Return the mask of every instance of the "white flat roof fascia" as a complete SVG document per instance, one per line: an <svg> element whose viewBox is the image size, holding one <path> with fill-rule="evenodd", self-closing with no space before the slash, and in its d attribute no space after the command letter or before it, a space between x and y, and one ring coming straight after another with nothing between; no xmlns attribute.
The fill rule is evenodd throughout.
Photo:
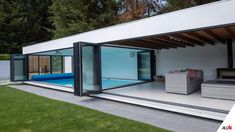
<svg viewBox="0 0 235 132"><path fill-rule="evenodd" d="M181 10L172 12L143 19L135 21L117 25L95 30L82 33L58 39L36 44L29 46L23 47L23 54L28 54L37 52L41 52L50 50L54 50L73 47L73 43L81 41L85 42L96 43L101 43L126 39L135 38L154 35L159 35L169 33L191 30L199 29L203 28L220 26L224 25L235 24L235 16L234 12L235 6L235 0L226 0L203 5Z"/></svg>

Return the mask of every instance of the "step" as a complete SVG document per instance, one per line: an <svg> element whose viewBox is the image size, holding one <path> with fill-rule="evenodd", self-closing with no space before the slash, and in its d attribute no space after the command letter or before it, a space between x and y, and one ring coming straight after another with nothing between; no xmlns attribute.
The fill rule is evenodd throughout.
<svg viewBox="0 0 235 132"><path fill-rule="evenodd" d="M41 82L31 81L25 81L22 83L29 85L42 87L48 89L52 89L62 91L73 93L74 91L74 89L70 87L62 86L58 85L54 85Z"/></svg>
<svg viewBox="0 0 235 132"><path fill-rule="evenodd" d="M143 100L127 97L117 96L119 95L114 95L103 93L99 94L89 95L91 96L100 98L105 99L121 102L147 107L162 110L184 114L198 117L210 119L221 121L223 121L227 115L226 113L217 112L205 110L198 109L194 108L179 106L168 104L156 102Z"/></svg>
<svg viewBox="0 0 235 132"><path fill-rule="evenodd" d="M139 97L120 94L106 92L102 92L104 93L113 95L125 97L129 98L133 98L135 99L148 101L160 103L172 105L185 107L190 108L202 110L211 111L221 113L228 114L229 112L229 110L220 109L214 108L205 107L201 106L188 104L182 103L172 102L161 100L152 99Z"/></svg>

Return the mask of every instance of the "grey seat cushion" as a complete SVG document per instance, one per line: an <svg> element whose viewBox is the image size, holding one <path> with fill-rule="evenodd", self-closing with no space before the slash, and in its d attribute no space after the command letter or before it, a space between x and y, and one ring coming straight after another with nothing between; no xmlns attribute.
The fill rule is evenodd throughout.
<svg viewBox="0 0 235 132"><path fill-rule="evenodd" d="M220 81L214 80L212 81L207 81L202 83L202 88L203 86L212 87L219 87L223 88L224 87L231 88L235 88L235 81Z"/></svg>

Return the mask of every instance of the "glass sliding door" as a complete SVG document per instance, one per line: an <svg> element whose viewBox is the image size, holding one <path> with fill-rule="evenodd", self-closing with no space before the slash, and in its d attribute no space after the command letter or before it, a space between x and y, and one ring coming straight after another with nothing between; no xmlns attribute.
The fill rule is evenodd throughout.
<svg viewBox="0 0 235 132"><path fill-rule="evenodd" d="M28 65L29 69L28 67L29 71L29 79L33 78L32 77L32 75L36 75L39 74L39 69L38 71L39 67L39 62L38 64L39 60L38 58L40 58L38 56L34 56L30 55L29 57L28 55Z"/></svg>
<svg viewBox="0 0 235 132"><path fill-rule="evenodd" d="M11 81L24 81L28 79L28 73L27 60L28 60L26 55L13 55L11 58Z"/></svg>
<svg viewBox="0 0 235 132"><path fill-rule="evenodd" d="M97 46L91 45L84 44L86 45L82 45L82 80L83 94L99 91L100 83L98 76L99 76L98 69L98 53Z"/></svg>
<svg viewBox="0 0 235 132"><path fill-rule="evenodd" d="M108 46L103 46L105 45L101 46L101 51L102 77L102 90L106 90L125 86L132 85L140 83L145 82L144 80L138 80L137 56L137 52L138 53L145 50L133 48L114 47Z"/></svg>
<svg viewBox="0 0 235 132"><path fill-rule="evenodd" d="M49 74L51 73L50 69L51 71L51 61L50 56L39 56L39 74Z"/></svg>
<svg viewBox="0 0 235 132"><path fill-rule="evenodd" d="M83 42L81 42L74 45L74 62L75 80L74 84L75 88L75 95L79 95L81 96L90 94L95 93L99 93L101 90L101 75L100 66L100 46L96 44L92 44Z"/></svg>
<svg viewBox="0 0 235 132"><path fill-rule="evenodd" d="M151 63L151 52L149 51L142 51L137 53L138 65L138 79L141 80L145 80L147 81L152 80L152 75L151 71L152 73L151 66L152 68Z"/></svg>

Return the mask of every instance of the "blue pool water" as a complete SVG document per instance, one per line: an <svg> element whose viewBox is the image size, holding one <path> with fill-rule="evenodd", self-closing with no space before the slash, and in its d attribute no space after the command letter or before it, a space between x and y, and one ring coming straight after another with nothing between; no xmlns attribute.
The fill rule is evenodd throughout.
<svg viewBox="0 0 235 132"><path fill-rule="evenodd" d="M109 79L103 78L102 81L102 89L107 89L111 88L116 87L127 85L138 83L143 81L131 80L115 79ZM59 85L73 87L74 83L74 79L72 78L64 78L66 79L60 79L48 80L44 80L40 81L43 82Z"/></svg>

